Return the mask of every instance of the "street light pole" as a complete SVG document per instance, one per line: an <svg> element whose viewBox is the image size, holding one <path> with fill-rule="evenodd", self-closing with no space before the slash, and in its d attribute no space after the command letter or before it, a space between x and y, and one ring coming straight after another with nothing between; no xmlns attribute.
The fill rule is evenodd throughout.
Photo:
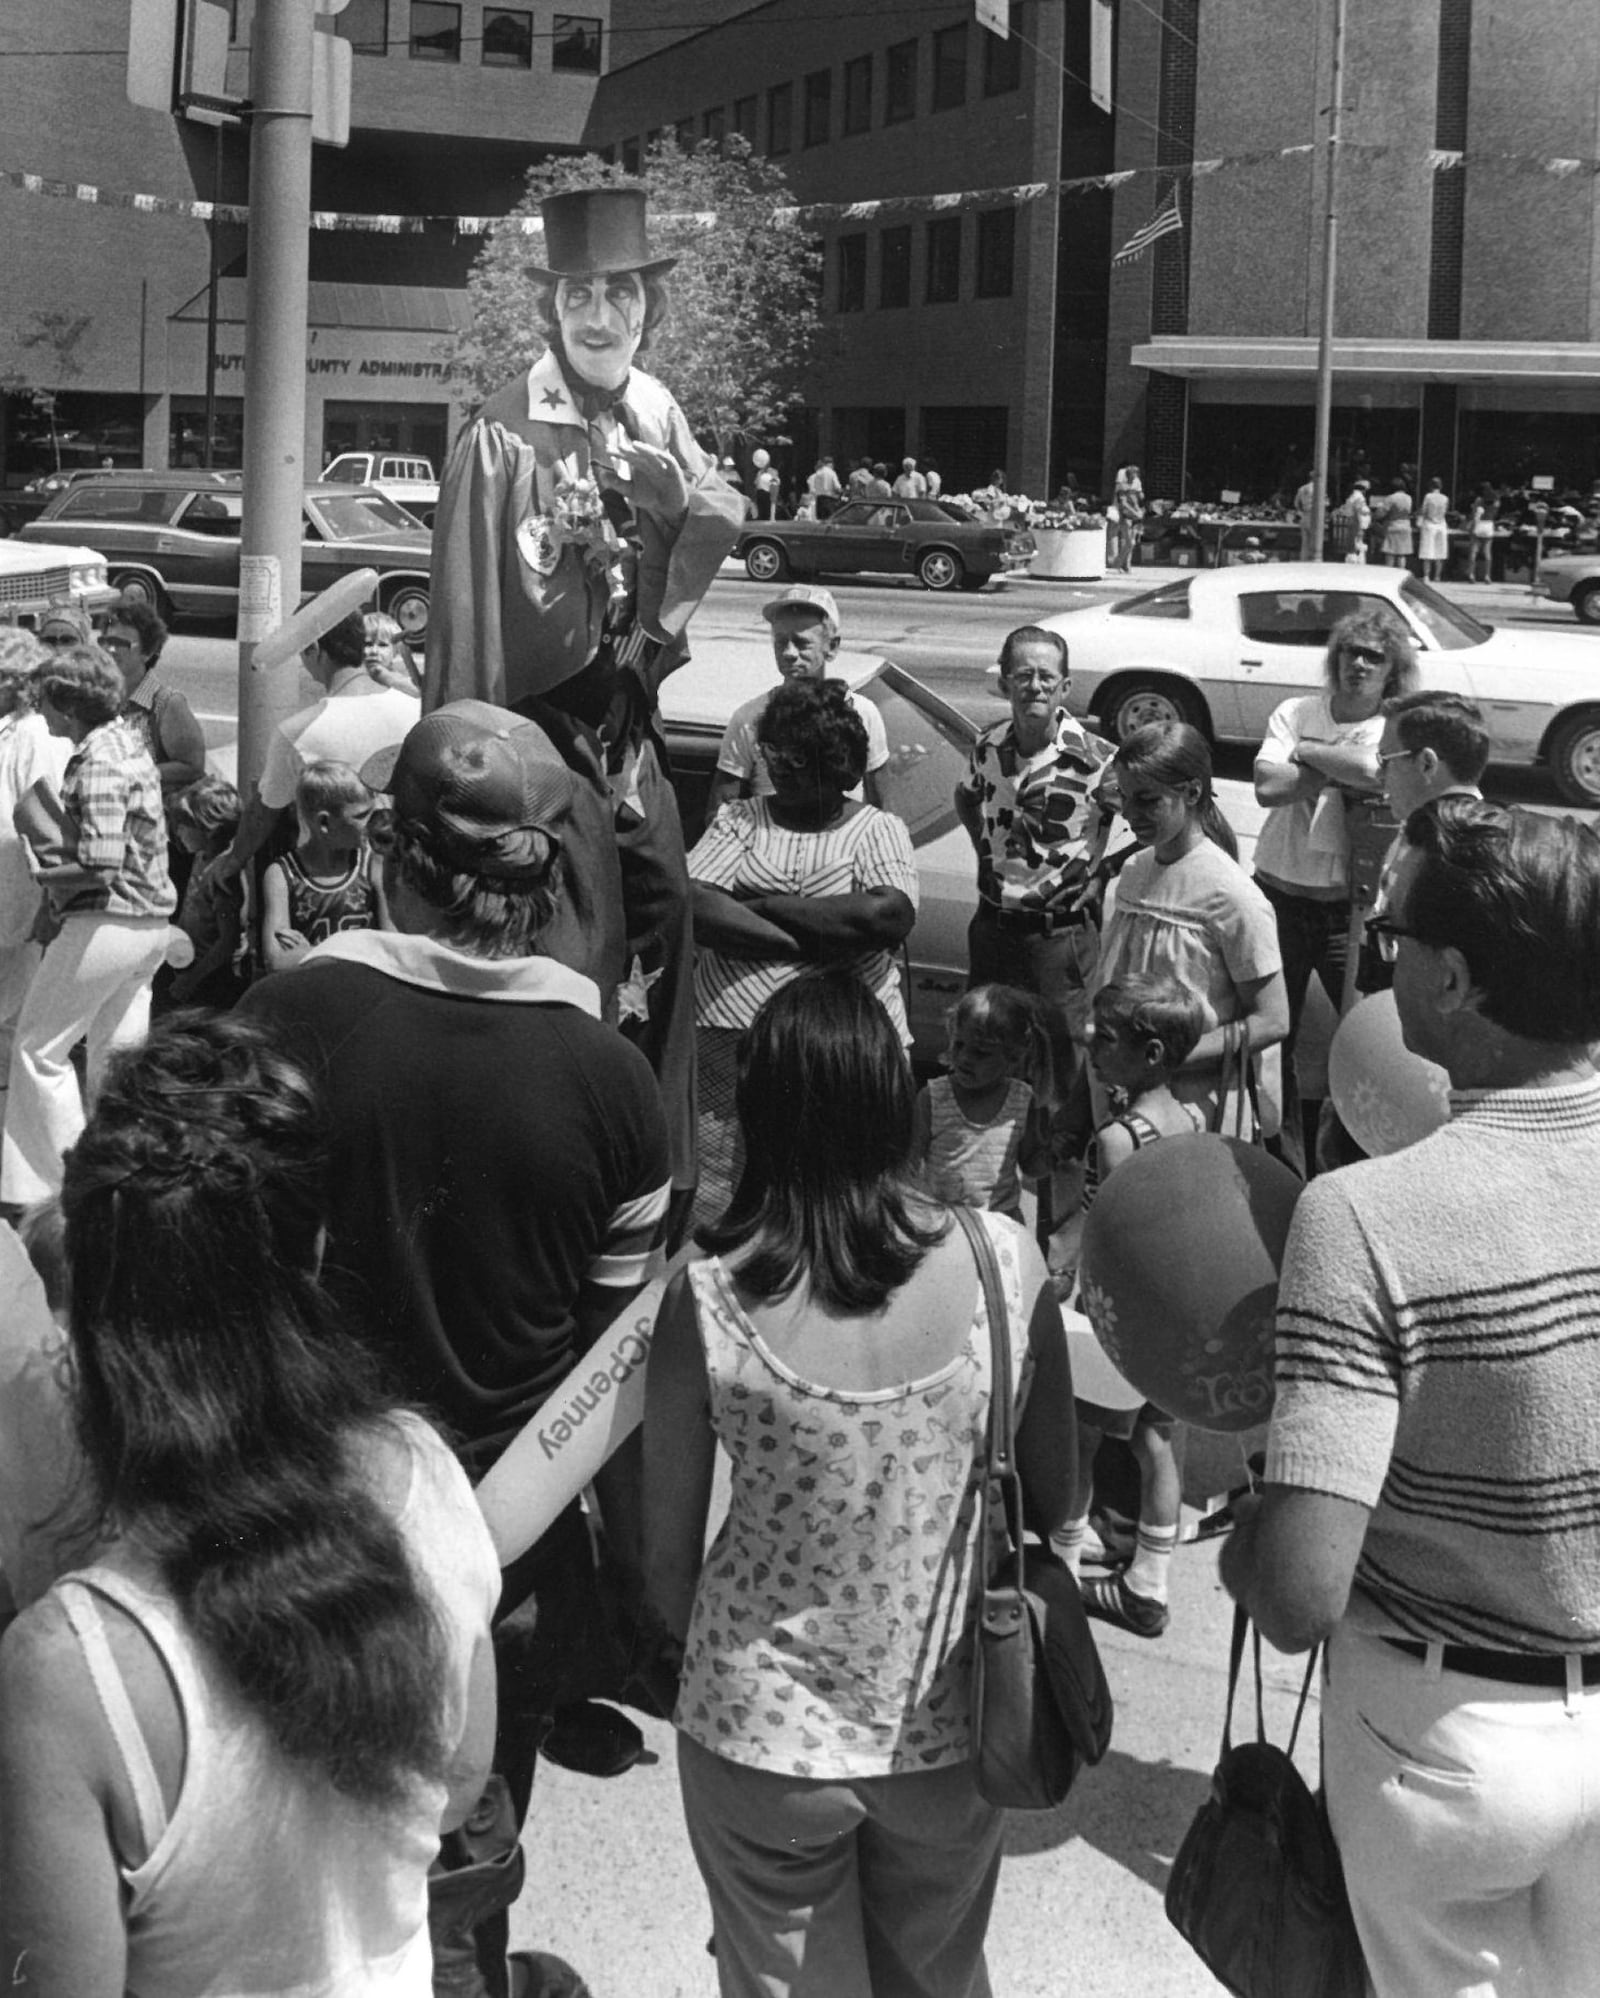
<svg viewBox="0 0 1600 1998"><path fill-rule="evenodd" d="M1334 36L1329 120L1320 322L1317 367L1312 509L1310 543L1314 559L1320 559L1325 544L1333 380L1333 354L1338 217L1337 212L1347 0L1334 0Z"/></svg>
<svg viewBox="0 0 1600 1998"><path fill-rule="evenodd" d="M243 508L239 610L239 789L246 799L261 774L273 726L299 704L302 685L298 659L266 671L254 670L255 647L294 611L300 599L306 393L305 354L309 302L308 251L311 175L315 0L258 0L254 18L246 308Z"/></svg>

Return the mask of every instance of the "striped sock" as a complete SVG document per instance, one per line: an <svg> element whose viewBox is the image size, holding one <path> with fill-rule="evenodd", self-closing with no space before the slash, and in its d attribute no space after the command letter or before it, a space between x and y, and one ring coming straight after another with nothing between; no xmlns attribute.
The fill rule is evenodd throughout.
<svg viewBox="0 0 1600 1998"><path fill-rule="evenodd" d="M1086 1508L1081 1515L1070 1518L1052 1535L1051 1544L1075 1578L1079 1575L1090 1514Z"/></svg>
<svg viewBox="0 0 1600 1998"><path fill-rule="evenodd" d="M1169 1598L1169 1571L1178 1536L1178 1526L1160 1527L1140 1519L1135 1552L1124 1577L1128 1590L1166 1605Z"/></svg>

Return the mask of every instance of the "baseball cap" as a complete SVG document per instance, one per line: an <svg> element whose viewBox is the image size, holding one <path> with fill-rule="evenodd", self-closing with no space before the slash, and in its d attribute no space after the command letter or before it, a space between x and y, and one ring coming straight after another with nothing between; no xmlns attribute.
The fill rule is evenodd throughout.
<svg viewBox="0 0 1600 1998"><path fill-rule="evenodd" d="M404 739L388 783L396 821L416 835L441 858L465 872L510 881L536 878L548 870L550 856L534 833L558 839L572 816L576 782L542 728L511 712L470 698L443 706L413 726Z"/></svg>
<svg viewBox="0 0 1600 1998"><path fill-rule="evenodd" d="M763 606L762 614L770 623L779 611L788 608L805 608L818 612L831 623L837 632L840 628L840 618L835 599L830 591L820 586L802 583L794 583L785 588L781 594Z"/></svg>

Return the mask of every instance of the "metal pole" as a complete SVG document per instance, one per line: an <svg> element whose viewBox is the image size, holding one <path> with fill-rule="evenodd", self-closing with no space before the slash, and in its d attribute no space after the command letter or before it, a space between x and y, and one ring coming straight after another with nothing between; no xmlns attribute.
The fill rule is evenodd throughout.
<svg viewBox="0 0 1600 1998"><path fill-rule="evenodd" d="M314 0L258 0L254 26L246 311L243 510L239 612L239 788L246 799L260 776L273 727L300 703L302 681L297 659L261 674L253 669L254 648L299 606L305 433L305 355L308 314L308 249L312 139Z"/></svg>
<svg viewBox="0 0 1600 1998"><path fill-rule="evenodd" d="M207 316L203 467L210 470L214 463L213 437L215 421L218 312L218 297L221 265L220 246L221 223L218 217L222 201L223 179L223 125L219 122L215 128L213 188L213 215L210 231L210 250Z"/></svg>
<svg viewBox="0 0 1600 1998"><path fill-rule="evenodd" d="M1333 351L1337 254L1339 152L1342 130L1342 94L1345 50L1346 0L1334 0L1334 39L1329 117L1321 307L1317 369L1311 536L1313 559L1320 559L1325 544L1333 377Z"/></svg>

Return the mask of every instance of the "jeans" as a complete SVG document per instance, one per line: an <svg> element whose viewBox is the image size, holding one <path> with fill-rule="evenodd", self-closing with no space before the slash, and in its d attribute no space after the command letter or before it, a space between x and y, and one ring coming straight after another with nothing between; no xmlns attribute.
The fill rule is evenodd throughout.
<svg viewBox="0 0 1600 1998"><path fill-rule="evenodd" d="M1375 1998L1593 1998L1600 1950L1600 1687L1570 1693L1436 1671L1379 1640L1341 1626L1330 1643L1323 1709L1323 1764L1329 1809Z"/></svg>

